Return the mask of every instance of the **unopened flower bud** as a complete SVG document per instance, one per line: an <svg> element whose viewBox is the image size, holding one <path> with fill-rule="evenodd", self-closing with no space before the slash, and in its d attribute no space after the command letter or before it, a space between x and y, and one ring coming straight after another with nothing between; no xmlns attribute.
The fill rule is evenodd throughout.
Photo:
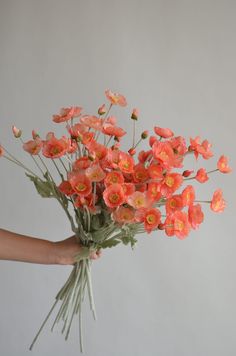
<svg viewBox="0 0 236 356"><path fill-rule="evenodd" d="M193 172L193 170L185 170L184 172L183 170L182 176L185 177L189 177Z"/></svg>
<svg viewBox="0 0 236 356"><path fill-rule="evenodd" d="M22 134L22 130L18 129L17 127L13 125L12 128L13 136L14 134L15 138L20 138Z"/></svg>
<svg viewBox="0 0 236 356"><path fill-rule="evenodd" d="M32 137L35 141L35 139L40 137L38 133L34 130L32 130Z"/></svg>
<svg viewBox="0 0 236 356"><path fill-rule="evenodd" d="M131 115L131 119L136 120L138 120L139 112L140 111L136 108L134 108Z"/></svg>
<svg viewBox="0 0 236 356"><path fill-rule="evenodd" d="M146 139L148 137L149 133L146 129L145 131L142 132L141 137L142 139Z"/></svg>
<svg viewBox="0 0 236 356"><path fill-rule="evenodd" d="M95 152L91 152L93 153L90 153L88 157L90 161L94 161L96 159L96 155Z"/></svg>
<svg viewBox="0 0 236 356"><path fill-rule="evenodd" d="M0 157L3 156L4 152L4 150L2 146L0 144Z"/></svg>
<svg viewBox="0 0 236 356"><path fill-rule="evenodd" d="M104 115L106 112L106 107L104 103L100 108L99 106L98 113L100 115Z"/></svg>
<svg viewBox="0 0 236 356"><path fill-rule="evenodd" d="M160 230L164 230L165 228L165 224L161 223L158 225L158 229Z"/></svg>
<svg viewBox="0 0 236 356"><path fill-rule="evenodd" d="M128 152L131 156L135 155L136 151L134 148L130 148L128 151Z"/></svg>

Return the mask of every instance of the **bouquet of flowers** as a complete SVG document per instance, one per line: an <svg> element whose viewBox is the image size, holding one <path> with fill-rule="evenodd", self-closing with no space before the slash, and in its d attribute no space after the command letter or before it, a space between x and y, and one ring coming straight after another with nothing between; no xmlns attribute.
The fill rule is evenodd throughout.
<svg viewBox="0 0 236 356"><path fill-rule="evenodd" d="M121 243L135 247L137 234L164 231L168 237L176 236L179 240L187 237L191 229L197 229L204 219L204 215L201 203L208 203L213 212L222 212L226 205L220 188L214 192L212 198L204 201L196 199L195 187L189 182L205 183L213 172L229 173L231 169L228 164L228 159L223 155L219 158L215 167L208 172L202 167L195 171L182 168L185 157L191 154L197 160L200 155L205 160L212 158L211 144L206 140L201 141L199 136L193 138L187 143L184 137L175 135L169 128L155 127L150 137L148 131L143 131L136 140L136 124L139 117L139 109L133 109L130 115L133 127L132 142L128 151L122 150L121 142L126 133L123 128L117 126L117 118L110 113L114 104L123 107L128 103L123 95L106 90L107 105L103 104L96 115L83 114L83 109L77 106L61 109L60 113L52 116L54 123L65 124L66 134L58 138L50 131L43 140L33 129L30 141L23 141L21 130L13 126L12 130L15 137L20 139L24 150L31 155L37 173L15 157L4 147L0 144L0 156L24 169L28 178L33 182L38 193L45 198L55 198L63 209L69 220L73 232L83 247L68 279L56 296L55 302L39 330L30 347L32 348L38 336L56 305L60 304L52 329L60 321L64 322L62 330L67 340L74 316L78 313L80 328L80 350L83 351L82 328L82 304L87 290L93 316L96 317L91 278L91 261L89 257L92 251L114 247ZM137 148L145 138L148 142L148 149L137 152Z"/></svg>

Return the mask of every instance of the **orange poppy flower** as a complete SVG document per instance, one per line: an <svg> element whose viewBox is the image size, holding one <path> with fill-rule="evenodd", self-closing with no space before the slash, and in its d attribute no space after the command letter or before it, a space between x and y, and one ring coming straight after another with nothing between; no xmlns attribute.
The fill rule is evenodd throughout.
<svg viewBox="0 0 236 356"><path fill-rule="evenodd" d="M177 210L181 210L183 208L183 204L182 197L181 195L173 195L173 196L167 199L165 207L166 209L167 214L170 214Z"/></svg>
<svg viewBox="0 0 236 356"><path fill-rule="evenodd" d="M191 185L189 185L183 190L182 195L182 201L184 206L188 206L192 205L195 199L195 190L193 186Z"/></svg>
<svg viewBox="0 0 236 356"><path fill-rule="evenodd" d="M165 138L169 138L173 136L174 135L173 131L168 128L163 128L155 126L154 129L155 133L159 136Z"/></svg>
<svg viewBox="0 0 236 356"><path fill-rule="evenodd" d="M133 173L134 169L134 159L128 154L124 152L120 152L119 157L119 161L118 165L120 169L123 173Z"/></svg>
<svg viewBox="0 0 236 356"><path fill-rule="evenodd" d="M219 159L217 163L217 167L221 173L229 173L233 170L229 167L228 162L228 158L226 156L222 155Z"/></svg>
<svg viewBox="0 0 236 356"><path fill-rule="evenodd" d="M161 219L161 214L159 210L155 208L152 208L148 209L141 209L135 212L135 220L144 223L144 227L147 232L148 233L157 228L160 223Z"/></svg>
<svg viewBox="0 0 236 356"><path fill-rule="evenodd" d="M43 142L43 148L42 152L45 157L55 159L53 158L58 158L64 155L67 151L69 146L69 142L67 138L64 136L61 137L63 138L58 139L53 135L55 134L51 132L47 134L46 141Z"/></svg>
<svg viewBox="0 0 236 356"><path fill-rule="evenodd" d="M195 177L195 178L198 182L203 183L207 181L208 181L209 177L208 177L205 169L204 168L200 168L197 172L196 176Z"/></svg>
<svg viewBox="0 0 236 356"><path fill-rule="evenodd" d="M69 181L64 181L58 186L58 190L62 193L68 196L70 196L74 194L75 192L71 185Z"/></svg>
<svg viewBox="0 0 236 356"><path fill-rule="evenodd" d="M81 114L82 108L80 107L74 106L76 107L62 108L60 111L59 115L53 115L53 120L56 124L57 123L65 122L75 117L77 117Z"/></svg>
<svg viewBox="0 0 236 356"><path fill-rule="evenodd" d="M114 105L126 106L127 104L126 98L122 95L118 93L115 93L108 89L108 90L105 91L105 94L107 98L113 106Z"/></svg>
<svg viewBox="0 0 236 356"><path fill-rule="evenodd" d="M85 174L77 173L79 174L75 173L69 176L69 182L76 193L80 196L86 196L90 194L92 190L92 184L88 177L87 178Z"/></svg>
<svg viewBox="0 0 236 356"><path fill-rule="evenodd" d="M134 166L134 172L132 174L133 181L136 183L141 183L145 182L149 179L149 175L148 171L143 164L140 163Z"/></svg>
<svg viewBox="0 0 236 356"><path fill-rule="evenodd" d="M105 177L104 183L106 187L112 184L117 184L115 183L122 184L124 183L124 177L122 173L118 171L113 171L109 172L106 176L106 179Z"/></svg>
<svg viewBox="0 0 236 356"><path fill-rule="evenodd" d="M214 193L210 205L211 209L215 212L220 212L224 211L225 207L226 207L226 203L223 197L223 194L221 189L217 189Z"/></svg>
<svg viewBox="0 0 236 356"><path fill-rule="evenodd" d="M175 212L166 218L165 225L165 231L167 235L167 236L171 236L176 235L178 239L183 239L187 237L190 231L191 226L188 220L188 216L185 212L181 211L175 211Z"/></svg>
<svg viewBox="0 0 236 356"><path fill-rule="evenodd" d="M159 142L155 142L152 147L153 157L164 167L168 169L172 168L173 167L174 159L174 152L169 142L163 142L157 141Z"/></svg>
<svg viewBox="0 0 236 356"><path fill-rule="evenodd" d="M111 208L117 207L121 205L125 202L125 195L123 189L121 185L116 183L117 184L112 184L105 189L103 193L103 198L106 205Z"/></svg>
<svg viewBox="0 0 236 356"><path fill-rule="evenodd" d="M152 182L148 183L147 195L149 199L155 202L159 201L161 197L160 186L160 184L156 182Z"/></svg>
<svg viewBox="0 0 236 356"><path fill-rule="evenodd" d="M188 210L188 215L189 221L193 229L197 229L201 223L202 223L204 219L204 215L202 211L200 203L195 205L191 205Z"/></svg>
<svg viewBox="0 0 236 356"><path fill-rule="evenodd" d="M163 196L167 197L168 198L181 186L183 182L183 178L181 174L177 173L167 173L162 182L161 181L161 186L160 190Z"/></svg>

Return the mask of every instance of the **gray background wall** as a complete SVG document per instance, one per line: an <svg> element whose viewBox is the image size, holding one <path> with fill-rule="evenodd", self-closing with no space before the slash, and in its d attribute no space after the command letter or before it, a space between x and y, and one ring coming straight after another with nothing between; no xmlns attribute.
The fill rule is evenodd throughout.
<svg viewBox="0 0 236 356"><path fill-rule="evenodd" d="M236 49L235 45L236 15L236 2L228 0L155 0L138 1L74 0L0 0L0 140L21 158L27 160L11 136L11 127L13 123L22 128L27 140L33 127L43 134L54 128L51 117L61 106L82 105L88 112L94 112L104 101L104 90L110 88L127 96L130 110L136 106L141 109L140 131L144 128L151 129L153 125L172 128L176 134L191 136L200 135L213 143L215 158L205 163L208 170L213 167L221 153L231 156L231 165L235 167L235 115ZM215 215L206 207L204 224L186 240L169 239L160 233L141 236L135 251L121 246L110 251L105 251L102 258L94 264L93 275L98 321L94 323L87 306L84 313L86 356L137 356L141 355L182 356L234 356L236 351L235 331L236 327L235 250L235 175L225 176L216 174L205 186L198 184L199 198L208 199L216 188L223 187L228 206L223 215ZM74 323L70 340L66 344L60 334L60 327L51 335L48 325L32 352L27 349L44 316L48 311L56 293L70 272L71 267L33 265L21 263L0 261L0 354L5 356L44 355L79 355L78 324ZM71 234L66 218L55 202L41 200L21 171L1 159L0 210L0 227L21 233L56 240L63 239ZM128 110L118 112L123 126L129 127Z"/></svg>

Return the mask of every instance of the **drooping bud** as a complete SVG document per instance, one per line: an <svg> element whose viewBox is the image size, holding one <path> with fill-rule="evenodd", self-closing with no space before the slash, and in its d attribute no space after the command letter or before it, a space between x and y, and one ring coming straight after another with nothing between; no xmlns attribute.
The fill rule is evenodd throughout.
<svg viewBox="0 0 236 356"><path fill-rule="evenodd" d="M158 229L160 230L164 230L165 228L165 224L161 223L158 225Z"/></svg>
<svg viewBox="0 0 236 356"><path fill-rule="evenodd" d="M135 155L136 151L134 148L130 148L128 151L128 152L131 156Z"/></svg>
<svg viewBox="0 0 236 356"><path fill-rule="evenodd" d="M141 137L142 139L146 139L148 137L149 133L146 129L145 131L142 132Z"/></svg>
<svg viewBox="0 0 236 356"><path fill-rule="evenodd" d="M4 150L2 146L0 144L0 157L2 157L4 153Z"/></svg>
<svg viewBox="0 0 236 356"><path fill-rule="evenodd" d="M140 111L136 108L134 108L131 115L131 119L136 120L138 120L139 112Z"/></svg>
<svg viewBox="0 0 236 356"><path fill-rule="evenodd" d="M98 113L100 115L104 115L106 112L106 107L104 103L100 108L99 106Z"/></svg>
<svg viewBox="0 0 236 356"><path fill-rule="evenodd" d="M186 170L181 174L185 177L188 177L195 171L191 170Z"/></svg>
<svg viewBox="0 0 236 356"><path fill-rule="evenodd" d="M34 130L32 130L32 137L35 141L35 139L40 137L38 133Z"/></svg>
<svg viewBox="0 0 236 356"><path fill-rule="evenodd" d="M22 134L22 130L18 129L17 127L13 125L12 128L13 136L14 134L15 138L20 138Z"/></svg>

